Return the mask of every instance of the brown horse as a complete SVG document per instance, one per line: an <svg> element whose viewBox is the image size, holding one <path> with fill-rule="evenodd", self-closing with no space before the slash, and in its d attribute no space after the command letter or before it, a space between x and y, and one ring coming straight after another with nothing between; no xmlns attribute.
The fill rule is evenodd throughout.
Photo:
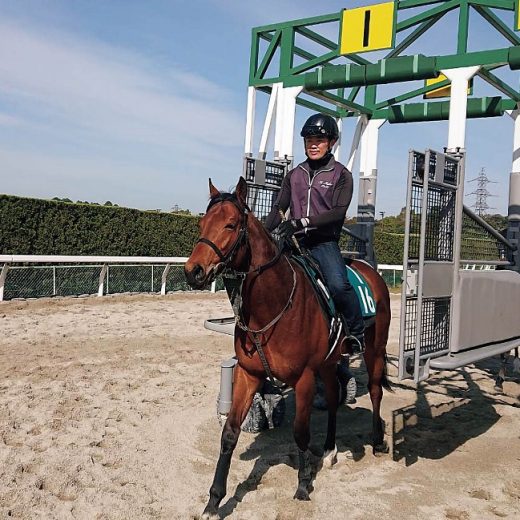
<svg viewBox="0 0 520 520"><path fill-rule="evenodd" d="M185 274L189 284L195 288L201 288L211 282L224 268L244 273L241 310L234 336L235 350L238 362L235 370L232 405L222 432L220 454L208 502L202 518L217 518L219 504L226 494L226 485L232 454L237 443L241 426L251 405L255 393L268 374L294 388L296 408L294 424L294 437L299 450L298 487L294 498L308 500L311 481L310 433L309 424L315 388L315 377L318 373L324 382L328 409L327 434L324 447L324 465L332 466L336 459L337 450L335 442L338 401L337 363L341 353L339 347L329 356L329 337L328 322L322 312L313 288L300 267L286 255L278 255L276 246L269 234L257 218L246 208L247 186L245 179L240 178L234 194L221 193L210 183L210 201L207 212L200 222L200 238L185 265ZM351 266L365 277L373 292L376 304L376 320L366 331L366 347L364 356L369 378L368 387L373 407L373 453L388 453L380 411L382 386L389 387L386 377L386 346L390 321L389 293L386 284L376 271L363 262L353 261ZM341 348L345 349L345 341L340 341Z"/></svg>

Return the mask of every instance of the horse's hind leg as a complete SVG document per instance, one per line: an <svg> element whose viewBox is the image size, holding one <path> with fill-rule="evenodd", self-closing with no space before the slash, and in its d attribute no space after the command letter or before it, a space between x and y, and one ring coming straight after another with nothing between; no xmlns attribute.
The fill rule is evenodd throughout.
<svg viewBox="0 0 520 520"><path fill-rule="evenodd" d="M221 441L221 448L213 482L210 491L210 497L202 516L203 519L214 519L218 518L218 508L221 501L226 494L227 479L232 455L239 438L241 425L245 418L250 407L255 393L259 387L261 380L252 376L246 372L238 365L235 370L235 378L233 392L232 406L222 432Z"/></svg>
<svg viewBox="0 0 520 520"><path fill-rule="evenodd" d="M310 369L306 369L298 381L295 386L296 413L294 423L294 437L299 450L298 486L294 498L300 500L310 500L309 495L309 490L312 479L311 454L308 448L310 439L310 417L315 387L315 378L314 374Z"/></svg>
<svg viewBox="0 0 520 520"><path fill-rule="evenodd" d="M367 330L365 335L366 347L364 357L368 374L368 387L373 409L373 454L376 455L383 453L388 453L389 449L384 437L384 426L380 414L380 409L383 393L382 384L385 379L385 366L386 362L385 353L385 349L387 338L387 334L378 334L376 328L377 324Z"/></svg>
<svg viewBox="0 0 520 520"><path fill-rule="evenodd" d="M339 383L336 374L336 363L322 368L320 371L320 375L324 383L327 403L328 415L327 434L324 446L323 463L325 467L331 468L337 461L336 432L336 424L337 412L339 401Z"/></svg>

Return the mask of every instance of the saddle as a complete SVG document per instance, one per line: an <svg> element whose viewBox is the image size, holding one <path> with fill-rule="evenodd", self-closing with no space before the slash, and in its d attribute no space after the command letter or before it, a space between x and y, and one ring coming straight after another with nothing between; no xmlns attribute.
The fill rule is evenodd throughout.
<svg viewBox="0 0 520 520"><path fill-rule="evenodd" d="M296 261L303 269L317 294L320 305L324 314L328 319L330 325L339 317L331 296L326 286L324 278L317 263L312 257L308 251L301 249L301 254L293 250L292 259ZM348 280L352 286L359 301L362 315L366 327L371 325L375 318L375 303L372 291L365 278L352 268L350 259L346 259L346 268ZM346 332L348 336L348 329ZM344 326L346 330L346 324Z"/></svg>

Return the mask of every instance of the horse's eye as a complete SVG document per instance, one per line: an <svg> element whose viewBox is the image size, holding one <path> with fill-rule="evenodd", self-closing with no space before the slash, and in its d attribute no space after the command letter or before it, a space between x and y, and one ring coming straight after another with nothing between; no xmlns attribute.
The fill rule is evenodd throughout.
<svg viewBox="0 0 520 520"><path fill-rule="evenodd" d="M227 224L226 226L225 224L225 229L229 229L234 230L236 228L236 224Z"/></svg>

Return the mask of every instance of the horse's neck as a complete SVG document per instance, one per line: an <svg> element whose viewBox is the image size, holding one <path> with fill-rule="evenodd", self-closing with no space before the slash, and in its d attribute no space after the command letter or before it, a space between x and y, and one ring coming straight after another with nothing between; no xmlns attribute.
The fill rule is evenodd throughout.
<svg viewBox="0 0 520 520"><path fill-rule="evenodd" d="M246 279L243 287L244 305L256 314L264 307L272 305L273 297L279 293L283 295L291 289L293 282L291 268L283 256L273 264L259 274L251 273ZM255 216L251 216L248 220L248 229L251 258L249 270L251 271L274 260L277 254L277 249L265 229Z"/></svg>
<svg viewBox="0 0 520 520"><path fill-rule="evenodd" d="M251 254L250 265L250 270L252 270L271 261L275 256L277 252L275 245L269 237L265 229L257 218L253 215L249 215L248 220L248 228L249 242Z"/></svg>

